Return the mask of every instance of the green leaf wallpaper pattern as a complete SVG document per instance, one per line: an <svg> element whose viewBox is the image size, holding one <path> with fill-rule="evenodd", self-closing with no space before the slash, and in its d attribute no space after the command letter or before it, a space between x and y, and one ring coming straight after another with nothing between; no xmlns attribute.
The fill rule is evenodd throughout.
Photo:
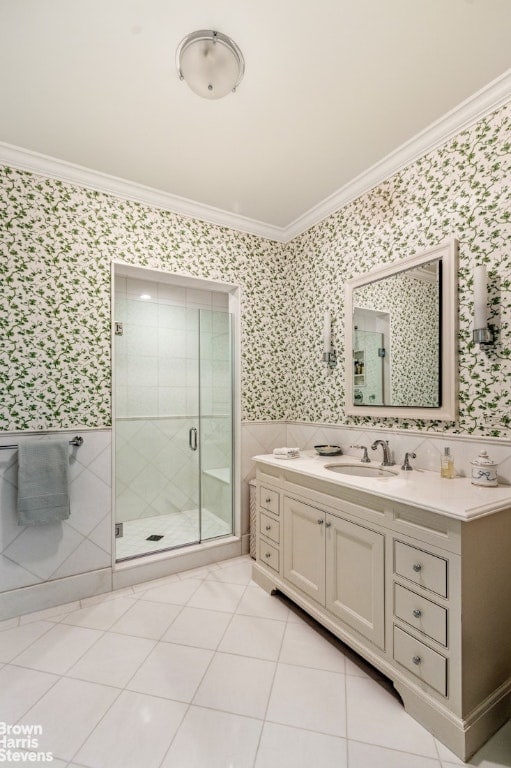
<svg viewBox="0 0 511 768"><path fill-rule="evenodd" d="M419 159L295 239L287 248L287 274L289 339L293 340L288 349L290 369L296 374L291 378L286 420L354 424L511 438L511 184L511 106L510 102L461 133L441 147ZM342 361L344 353L344 281L379 265L406 257L451 238L459 239L459 418L457 423L398 419L347 418L343 415L344 381L344 364L331 371L320 363L322 315L325 308L333 310L333 343ZM483 351L472 343L473 267L484 262L489 270L490 321L498 325L498 343Z"/></svg>
<svg viewBox="0 0 511 768"><path fill-rule="evenodd" d="M0 168L1 290L0 301L0 430L15 430L109 426L111 422L110 341L110 272L112 260L240 284L242 293L242 418L246 420L286 420L343 424L365 423L416 429L511 437L510 350L511 295L510 168L511 124L509 103L285 245L8 167ZM343 411L344 365L331 371L321 363L321 328L324 308L329 307L334 315L334 343L342 360L344 324L344 281L379 264L412 254L455 235L460 241L459 298L459 347L460 415L458 423L347 418ZM491 316L499 326L497 346L483 353L471 343L472 268L481 261L489 265Z"/></svg>

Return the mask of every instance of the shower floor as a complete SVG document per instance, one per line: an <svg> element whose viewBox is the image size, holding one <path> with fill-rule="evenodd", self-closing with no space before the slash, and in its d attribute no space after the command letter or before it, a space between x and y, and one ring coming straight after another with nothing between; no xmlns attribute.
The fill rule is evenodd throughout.
<svg viewBox="0 0 511 768"><path fill-rule="evenodd" d="M197 509L131 520L123 522L123 536L116 539L116 561L197 542L199 538L199 514ZM228 535L232 532L229 524L205 508L202 512L202 540ZM163 536L157 541L148 541L147 538L152 535Z"/></svg>

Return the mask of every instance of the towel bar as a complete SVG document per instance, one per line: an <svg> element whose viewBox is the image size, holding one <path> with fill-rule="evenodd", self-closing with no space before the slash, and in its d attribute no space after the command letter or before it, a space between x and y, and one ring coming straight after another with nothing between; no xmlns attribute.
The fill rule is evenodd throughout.
<svg viewBox="0 0 511 768"><path fill-rule="evenodd" d="M79 436L75 436L72 440L69 441L69 444L73 446L79 447L83 444L84 440L83 437ZM0 450L9 449L17 449L19 445L15 444L10 444L12 445L0 445Z"/></svg>

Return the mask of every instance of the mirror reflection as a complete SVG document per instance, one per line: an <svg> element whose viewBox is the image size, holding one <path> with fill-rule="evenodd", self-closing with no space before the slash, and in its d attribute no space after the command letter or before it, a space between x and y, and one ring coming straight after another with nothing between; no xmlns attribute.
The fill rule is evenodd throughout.
<svg viewBox="0 0 511 768"><path fill-rule="evenodd" d="M453 238L417 254L377 267L366 273L347 280L345 287L345 347L346 353L345 414L384 418L391 417L455 421L458 413L457 378L457 240Z"/></svg>
<svg viewBox="0 0 511 768"><path fill-rule="evenodd" d="M437 408L441 405L441 381L440 372L441 350L441 325L440 321L442 301L441 272L442 259L434 260L354 288L352 302L353 405Z"/></svg>

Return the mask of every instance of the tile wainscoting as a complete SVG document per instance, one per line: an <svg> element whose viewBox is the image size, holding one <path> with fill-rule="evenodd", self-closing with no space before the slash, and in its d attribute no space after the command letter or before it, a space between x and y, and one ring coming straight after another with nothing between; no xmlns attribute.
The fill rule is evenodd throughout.
<svg viewBox="0 0 511 768"><path fill-rule="evenodd" d="M453 453L457 473L470 475L470 462L484 446L499 465L499 481L511 483L511 442L496 438L485 439L399 430L388 430L301 423L269 422L243 422L241 432L241 539L232 537L228 540L134 561L112 568L112 518L111 431L107 429L58 432L72 437L77 433L85 438L81 448L70 448L71 517L65 522L39 528L17 526L16 515L17 460L16 451L0 451L0 496L1 500L0 533L0 618L6 618L99 594L140 581L161 577L192 567L198 567L249 550L249 482L256 472L252 456L271 452L275 447L297 445L303 450L312 449L315 444L335 443L341 445L345 454L359 457L361 452L348 446L355 444L369 445L377 438L388 439L397 464L401 464L405 451L414 451L418 457L412 462L416 468L438 471L443 448L448 445ZM22 433L2 433L0 444L18 443L29 435Z"/></svg>
<svg viewBox="0 0 511 768"><path fill-rule="evenodd" d="M0 491L1 505L0 538L0 616L6 617L90 595L104 592L111 588L112 538L111 492L111 430L77 431L59 432L51 435L73 438L77 434L85 440L79 448L70 446L70 489L71 517L63 522L40 526L18 526L16 517L18 463L16 450L0 450ZM19 444L30 436L18 433L3 433L0 445Z"/></svg>

